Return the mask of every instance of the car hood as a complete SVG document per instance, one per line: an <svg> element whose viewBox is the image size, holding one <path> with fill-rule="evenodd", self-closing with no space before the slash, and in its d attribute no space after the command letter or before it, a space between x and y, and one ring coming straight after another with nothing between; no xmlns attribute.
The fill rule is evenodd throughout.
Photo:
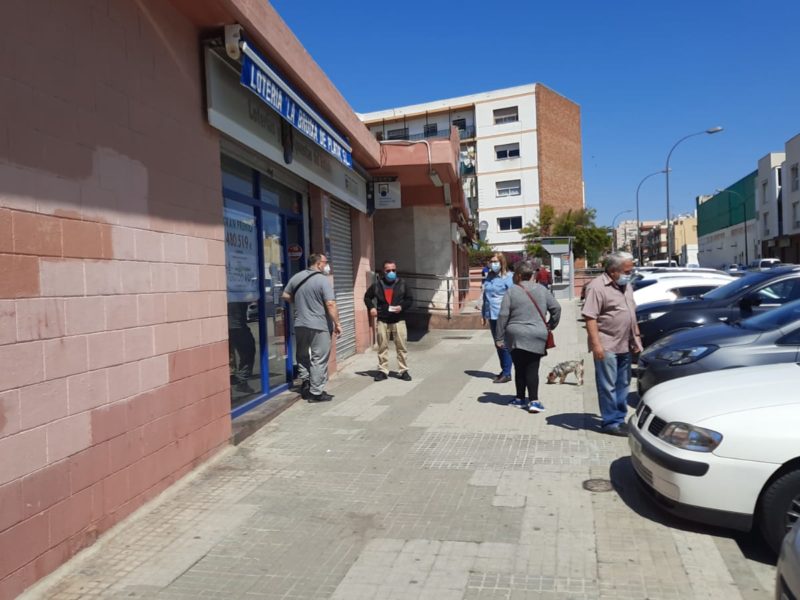
<svg viewBox="0 0 800 600"><path fill-rule="evenodd" d="M646 313L663 311L663 312L687 309L693 308L710 304L711 301L700 298L684 298L673 301L662 301L645 303L637 306L637 313Z"/></svg>
<svg viewBox="0 0 800 600"><path fill-rule="evenodd" d="M654 413L667 422L676 421L699 424L708 419L725 414L788 404L800 404L800 363L785 363L781 364L738 368L693 375L668 381L654 387L648 391L645 401Z"/></svg>
<svg viewBox="0 0 800 600"><path fill-rule="evenodd" d="M688 348L701 345L715 345L719 347L749 344L755 342L764 332L750 330L731 324L719 323L676 332L665 337L648 347L643 356L649 356L655 351L659 351L665 348Z"/></svg>

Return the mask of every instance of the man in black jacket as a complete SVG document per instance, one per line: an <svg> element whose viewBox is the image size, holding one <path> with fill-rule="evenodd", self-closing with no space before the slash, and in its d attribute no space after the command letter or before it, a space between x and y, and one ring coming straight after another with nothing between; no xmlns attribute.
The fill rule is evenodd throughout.
<svg viewBox="0 0 800 600"><path fill-rule="evenodd" d="M376 324L378 348L379 371L373 380L378 381L386 380L389 372L388 365L389 337L393 333L396 348L399 372L398 377L405 381L411 381L406 360L407 356L407 331L404 313L411 308L413 301L412 297L404 281L397 277L397 268L394 261L386 260L383 265L383 272L365 294L364 300L369 312L370 316L376 318Z"/></svg>

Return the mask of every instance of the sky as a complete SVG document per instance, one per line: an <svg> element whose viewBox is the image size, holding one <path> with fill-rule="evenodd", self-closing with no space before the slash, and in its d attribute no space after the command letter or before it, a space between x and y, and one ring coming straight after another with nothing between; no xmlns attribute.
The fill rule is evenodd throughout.
<svg viewBox="0 0 800 600"><path fill-rule="evenodd" d="M738 0L574 0L560 3L550 0L462 1L272 0L272 4L356 112L366 112L540 81L581 106L585 204L597 210L599 225L635 218L635 212L636 188L645 175L664 169L670 148L685 135L722 125L724 132L690 138L676 148L670 162L670 207L673 214L694 211L696 196L724 188L757 169L757 160L770 152L783 152L785 142L800 133L800 80L797 63L800 56L796 42L800 23L800 0L762 2ZM641 220L662 219L667 215L664 176L654 176L642 185L640 196Z"/></svg>

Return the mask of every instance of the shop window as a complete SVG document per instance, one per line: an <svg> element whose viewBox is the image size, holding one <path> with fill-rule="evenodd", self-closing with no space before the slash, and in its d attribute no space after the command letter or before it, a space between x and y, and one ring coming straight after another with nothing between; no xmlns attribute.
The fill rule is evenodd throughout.
<svg viewBox="0 0 800 600"><path fill-rule="evenodd" d="M503 108L493 110L494 122L495 125L514 122L517 122L519 119L517 106Z"/></svg>
<svg viewBox="0 0 800 600"><path fill-rule="evenodd" d="M516 196L521 194L521 180L518 179L514 180L500 181L496 183L496 196L499 197Z"/></svg>
<svg viewBox="0 0 800 600"><path fill-rule="evenodd" d="M518 230L522 228L522 216L515 216L513 217L506 217L497 219L499 231L509 231Z"/></svg>
<svg viewBox="0 0 800 600"><path fill-rule="evenodd" d="M222 174L222 181L223 187L247 196L252 196L254 192L254 174L253 170L241 163L223 154L221 158Z"/></svg>
<svg viewBox="0 0 800 600"><path fill-rule="evenodd" d="M511 144L507 144L495 146L495 151L497 160L504 160L514 158L519 158L520 154L519 143L515 143Z"/></svg>
<svg viewBox="0 0 800 600"><path fill-rule="evenodd" d="M438 124L435 123L431 124L426 124L424 127L424 137L428 138L429 137L433 137L437 136L438 132Z"/></svg>

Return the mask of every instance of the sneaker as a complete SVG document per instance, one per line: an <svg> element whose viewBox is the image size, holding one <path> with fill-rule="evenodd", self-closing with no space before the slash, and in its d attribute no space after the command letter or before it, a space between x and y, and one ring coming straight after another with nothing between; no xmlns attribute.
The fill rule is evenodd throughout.
<svg viewBox="0 0 800 600"><path fill-rule="evenodd" d="M398 376L398 378L404 381L411 381L412 379L408 371L404 372Z"/></svg>
<svg viewBox="0 0 800 600"><path fill-rule="evenodd" d="M307 381L303 381L300 388L301 398L307 400L311 396L310 389L310 382L306 380Z"/></svg>
<svg viewBox="0 0 800 600"><path fill-rule="evenodd" d="M512 380L510 376L508 375L502 375L502 374L498 376L493 380L493 383L498 384L507 383L511 381Z"/></svg>
<svg viewBox="0 0 800 600"><path fill-rule="evenodd" d="M310 403L314 403L331 401L333 398L333 396L325 392L318 394L319 395L310 394L307 400Z"/></svg>
<svg viewBox="0 0 800 600"><path fill-rule="evenodd" d="M613 425L602 428L602 433L615 436L622 437L628 437L628 431L627 426L623 423L617 425Z"/></svg>
<svg viewBox="0 0 800 600"><path fill-rule="evenodd" d="M509 406L522 408L527 406L526 400L518 398L514 398L513 400L508 403Z"/></svg>
<svg viewBox="0 0 800 600"><path fill-rule="evenodd" d="M528 405L528 412L533 414L542 412L546 409L540 401L531 401Z"/></svg>
<svg viewBox="0 0 800 600"><path fill-rule="evenodd" d="M378 382L386 380L389 376L387 374L381 371L379 371L374 377L374 381Z"/></svg>

